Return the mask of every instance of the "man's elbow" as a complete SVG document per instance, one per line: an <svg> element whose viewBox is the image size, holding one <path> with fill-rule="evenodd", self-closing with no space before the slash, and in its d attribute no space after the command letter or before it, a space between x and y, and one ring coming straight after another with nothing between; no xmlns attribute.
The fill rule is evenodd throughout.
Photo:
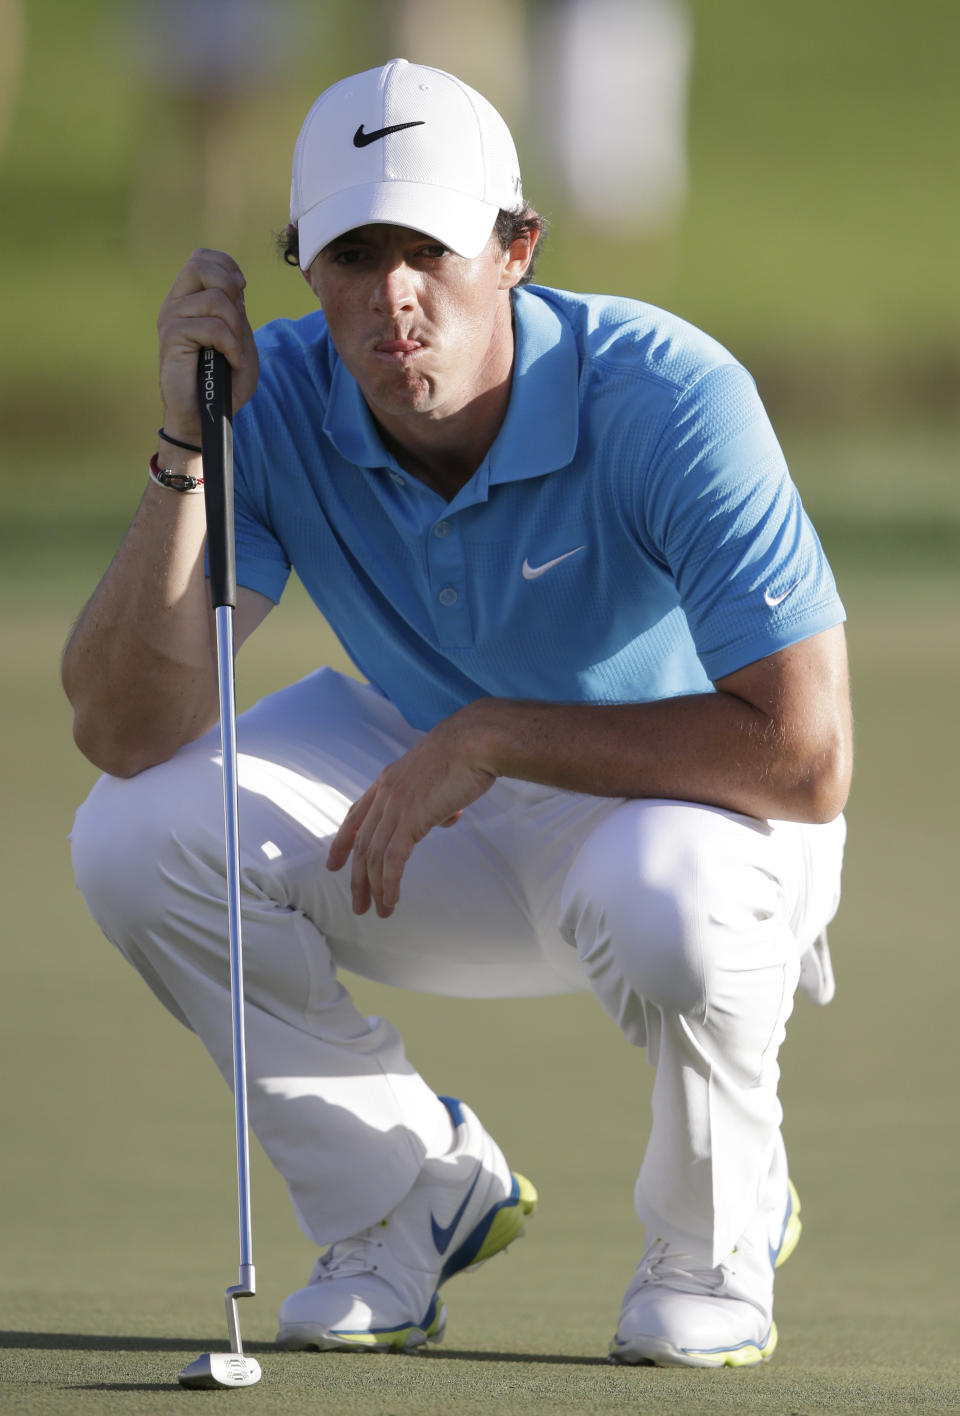
<svg viewBox="0 0 960 1416"><path fill-rule="evenodd" d="M795 784L793 819L812 824L828 824L842 813L848 800L852 777L852 754L849 737L844 734L838 734L829 744L820 747L810 758Z"/></svg>
<svg viewBox="0 0 960 1416"><path fill-rule="evenodd" d="M151 767L170 759L181 744L177 742L148 742L142 735L131 739L120 730L108 728L100 721L77 712L74 717L73 734L75 743L81 753L99 770L109 775L122 778L130 778Z"/></svg>
<svg viewBox="0 0 960 1416"><path fill-rule="evenodd" d="M125 749L113 738L91 729L79 719L75 717L73 733L74 742L81 753L92 765L108 775L124 778L133 777L151 764L140 751Z"/></svg>

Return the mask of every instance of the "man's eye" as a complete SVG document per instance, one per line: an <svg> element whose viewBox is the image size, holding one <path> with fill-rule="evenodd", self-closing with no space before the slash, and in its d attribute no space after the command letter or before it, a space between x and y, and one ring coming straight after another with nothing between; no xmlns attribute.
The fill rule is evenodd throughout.
<svg viewBox="0 0 960 1416"><path fill-rule="evenodd" d="M355 265L363 258L364 252L358 248L340 248L331 252L329 257L332 263L343 266Z"/></svg>
<svg viewBox="0 0 960 1416"><path fill-rule="evenodd" d="M448 252L448 248L439 243L435 243L421 248L419 253L423 257L430 259L437 259L445 256Z"/></svg>

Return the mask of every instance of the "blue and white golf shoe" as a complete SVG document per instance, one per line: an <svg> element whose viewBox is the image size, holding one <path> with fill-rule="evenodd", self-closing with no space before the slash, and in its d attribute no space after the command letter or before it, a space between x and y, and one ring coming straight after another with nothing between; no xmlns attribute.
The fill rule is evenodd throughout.
<svg viewBox="0 0 960 1416"><path fill-rule="evenodd" d="M527 1179L511 1172L502 1153L468 1106L451 1098L442 1098L455 1128L455 1144L444 1157L426 1161L412 1190L384 1220L354 1236L334 1243L317 1261L306 1286L288 1297L280 1309L277 1344L291 1350L405 1351L442 1338L447 1314L438 1290L453 1275L475 1267L502 1250L523 1232L525 1219L536 1208L537 1192Z"/></svg>

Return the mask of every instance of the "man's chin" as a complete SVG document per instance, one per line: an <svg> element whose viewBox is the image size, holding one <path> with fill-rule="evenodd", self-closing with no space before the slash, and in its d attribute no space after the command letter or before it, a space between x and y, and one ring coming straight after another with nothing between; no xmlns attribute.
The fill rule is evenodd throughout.
<svg viewBox="0 0 960 1416"><path fill-rule="evenodd" d="M375 416L400 417L431 413L436 406L436 398L430 385L423 378L399 385L394 382L386 386L382 383L363 389L364 396Z"/></svg>

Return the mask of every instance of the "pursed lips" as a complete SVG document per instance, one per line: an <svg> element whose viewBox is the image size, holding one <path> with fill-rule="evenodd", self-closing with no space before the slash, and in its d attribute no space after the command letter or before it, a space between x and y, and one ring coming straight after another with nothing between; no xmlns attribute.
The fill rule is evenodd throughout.
<svg viewBox="0 0 960 1416"><path fill-rule="evenodd" d="M373 351L377 358L389 363L402 365L411 362L425 347L420 341L409 339L391 339L382 341L374 345Z"/></svg>

